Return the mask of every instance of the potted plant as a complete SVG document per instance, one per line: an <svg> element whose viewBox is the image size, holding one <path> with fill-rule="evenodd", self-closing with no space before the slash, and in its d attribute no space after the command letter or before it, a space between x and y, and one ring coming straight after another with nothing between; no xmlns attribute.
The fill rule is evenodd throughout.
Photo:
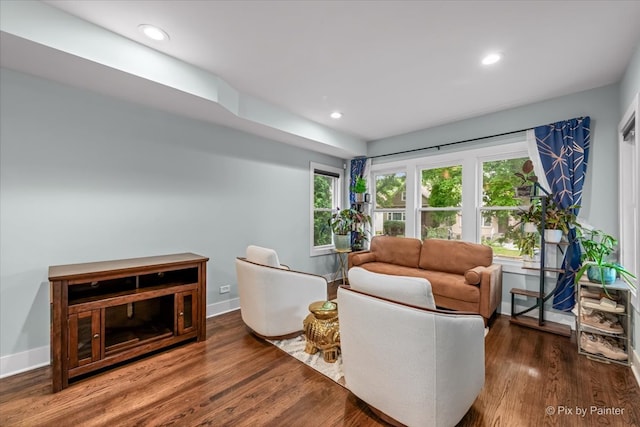
<svg viewBox="0 0 640 427"><path fill-rule="evenodd" d="M521 171L514 174L516 177L520 178L521 182L519 186L515 187L516 197L521 198L529 198L532 193L532 187L535 182L538 182L538 178L533 171L534 168L533 163L529 158L523 164Z"/></svg>
<svg viewBox="0 0 640 427"><path fill-rule="evenodd" d="M522 232L518 237L515 242L520 250L520 254L523 260L523 267L540 267L535 263L539 263L538 250L538 237L537 233Z"/></svg>
<svg viewBox="0 0 640 427"><path fill-rule="evenodd" d="M539 226L541 222L541 215L542 215L540 202L538 200L537 203L531 203L527 209L520 209L514 213L518 221L512 226L516 229L522 227L522 232L528 233L537 232Z"/></svg>
<svg viewBox="0 0 640 427"><path fill-rule="evenodd" d="M544 219L545 221L545 241L551 243L558 243L564 234L568 234L569 228L576 225L576 215L574 214L574 210L578 205L574 205L564 208L562 208L556 204L552 197L548 197L547 202Z"/></svg>
<svg viewBox="0 0 640 427"><path fill-rule="evenodd" d="M367 187L366 178L365 180L363 176L360 176L356 177L355 185L351 188L351 189L353 193L355 193L357 202L365 202L364 198L365 198L364 194L366 193Z"/></svg>
<svg viewBox="0 0 640 427"><path fill-rule="evenodd" d="M367 214L354 209L344 209L342 210L338 209L329 219L329 224L334 234L334 243L337 250L346 250L351 248L351 232L353 231L365 237L365 224L371 224L371 217Z"/></svg>
<svg viewBox="0 0 640 427"><path fill-rule="evenodd" d="M581 227L577 227L577 238L582 248L581 260L582 264L580 268L575 275L575 284L579 281L586 271L589 281L597 283L601 283L606 292L606 284L614 283L617 275L628 284L630 288L636 289L632 279L636 278L634 275L619 264L610 260L610 256L614 252L618 242L614 237L601 230L596 229L584 231Z"/></svg>

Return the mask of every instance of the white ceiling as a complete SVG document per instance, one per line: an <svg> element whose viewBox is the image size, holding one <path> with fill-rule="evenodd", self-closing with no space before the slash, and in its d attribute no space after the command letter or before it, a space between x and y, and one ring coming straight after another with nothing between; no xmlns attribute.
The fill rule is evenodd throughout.
<svg viewBox="0 0 640 427"><path fill-rule="evenodd" d="M610 84L620 80L640 39L640 1L258 1L122 1L48 0L47 4L219 76L240 93L262 100L276 107L361 140L375 140ZM143 23L158 25L170 34L170 42L160 43L145 39L136 28ZM481 66L480 59L493 50L504 52L504 60L493 67ZM338 121L328 117L332 110L341 110L345 116ZM239 127L237 117L229 117L229 126ZM47 67L42 65L37 73L46 77ZM85 74L83 86L90 88L91 83Z"/></svg>

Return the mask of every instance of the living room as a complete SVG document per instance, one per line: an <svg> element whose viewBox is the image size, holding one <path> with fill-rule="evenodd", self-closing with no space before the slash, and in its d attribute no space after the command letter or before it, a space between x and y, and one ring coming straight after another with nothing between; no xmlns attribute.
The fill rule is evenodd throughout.
<svg viewBox="0 0 640 427"><path fill-rule="evenodd" d="M54 3L27 2L28 7L2 1L1 98L0 288L0 375L4 378L51 364L48 266L186 252L207 256L207 318L238 309L239 303L234 261L251 244L274 248L283 262L298 270L328 276L338 269L334 254L311 256L310 163L341 169L355 156L379 156L521 130L576 117L592 117L590 164L585 182L581 214L589 223L618 236L618 125L640 89L640 35L633 25L624 28L634 39L624 41L630 48L626 64L610 82L582 90L567 89L559 96L549 93L535 102L503 108L380 138L360 138L307 120L311 130L297 131L288 116L247 115L260 110L257 101L239 116L220 106L227 93L220 84L217 103L201 94L215 85L202 76L170 86L166 81L181 65L173 59L129 40L110 40L117 35L56 8ZM102 66L80 49L64 51L59 43L66 43L61 34L35 30L28 24L40 16L61 26L54 31L82 28L106 43L137 44L135 55L163 62L168 76L149 69L139 74L126 68L126 54ZM523 274L517 266L504 269L501 315L510 313L509 289L516 287L535 288L537 276ZM435 154L436 149L374 159L373 172ZM524 143L524 132L464 146L469 149L496 147L509 143ZM629 378L637 378L639 327L635 329L634 371L628 369ZM49 69L31 69L28 63L38 58L49 62ZM213 123L211 117L234 115L227 126ZM521 85L534 84L537 70L521 78ZM572 323L570 314L554 313L558 322ZM632 3L624 3L637 18L638 9ZM465 104L464 91L457 92L458 104ZM633 314L635 326L639 324L637 303ZM229 286L229 293L219 293L223 286ZM310 134L328 135L323 140ZM578 350L567 341L570 352ZM83 40L77 35L71 43Z"/></svg>

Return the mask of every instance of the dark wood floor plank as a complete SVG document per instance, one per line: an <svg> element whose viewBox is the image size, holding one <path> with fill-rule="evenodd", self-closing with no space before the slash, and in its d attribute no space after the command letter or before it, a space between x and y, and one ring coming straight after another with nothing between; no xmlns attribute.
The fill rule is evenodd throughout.
<svg viewBox="0 0 640 427"><path fill-rule="evenodd" d="M156 354L78 381L59 393L51 393L51 367L41 368L0 380L0 426L205 426L367 426L385 426L366 405L347 390L264 341L250 334L237 311L207 319L207 340ZM485 342L486 376L483 391L458 426L587 426L591 425L640 426L640 390L629 368L618 365L606 365L577 354L575 336L570 339L510 324L507 318L499 316L492 325ZM619 408L623 412L618 415L591 413L593 407L598 409ZM588 411L584 417L576 414L576 408ZM574 414L558 414L570 408Z"/></svg>

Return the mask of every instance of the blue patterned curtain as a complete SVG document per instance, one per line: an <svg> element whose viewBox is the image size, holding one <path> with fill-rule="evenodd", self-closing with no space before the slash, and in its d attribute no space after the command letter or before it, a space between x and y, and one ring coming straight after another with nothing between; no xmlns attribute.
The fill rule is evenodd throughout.
<svg viewBox="0 0 640 427"><path fill-rule="evenodd" d="M358 157L351 160L350 169L349 199L350 204L355 203L356 199L355 193L351 189L355 186L357 177L363 177L365 173L365 169L367 164L367 157Z"/></svg>
<svg viewBox="0 0 640 427"><path fill-rule="evenodd" d="M534 128L536 144L546 178L555 202L563 208L578 204L573 210L577 217L582 197L582 190L586 173L590 142L590 117L586 116ZM564 311L570 311L575 304L575 297L574 284L575 272L580 268L580 247L576 240L575 230L571 229L568 238L570 244L565 254L562 266L565 272L559 275L556 291L553 300L553 308Z"/></svg>
<svg viewBox="0 0 640 427"><path fill-rule="evenodd" d="M349 195L349 199L350 205L354 204L356 200L355 194L352 190L356 183L356 177L365 177L367 167L370 162L367 162L367 157L358 157L351 160L350 167L350 176ZM351 233L351 243L352 247L353 247L358 237L355 233Z"/></svg>

